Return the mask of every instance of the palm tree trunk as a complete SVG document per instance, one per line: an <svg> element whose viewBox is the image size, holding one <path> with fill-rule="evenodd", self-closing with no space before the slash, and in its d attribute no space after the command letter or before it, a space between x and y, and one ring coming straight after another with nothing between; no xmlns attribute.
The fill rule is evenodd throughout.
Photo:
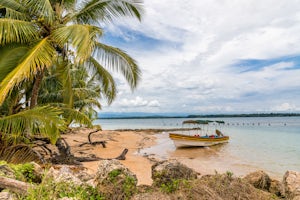
<svg viewBox="0 0 300 200"><path fill-rule="evenodd" d="M44 74L44 70L42 68L42 70L38 72L35 78L34 84L32 90L30 105L30 109L34 108L37 104L38 94L41 84Z"/></svg>

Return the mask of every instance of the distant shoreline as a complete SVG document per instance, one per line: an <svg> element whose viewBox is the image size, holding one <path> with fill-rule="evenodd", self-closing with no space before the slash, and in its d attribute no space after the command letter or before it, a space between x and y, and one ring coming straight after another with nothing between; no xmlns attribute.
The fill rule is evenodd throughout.
<svg viewBox="0 0 300 200"><path fill-rule="evenodd" d="M219 118L238 117L289 117L300 116L300 113L261 113L259 114L218 114L200 115L196 115L176 116L165 116L161 115L157 116L158 115L148 116L123 116L117 117L119 116L111 117L99 117L96 119L155 119L174 118Z"/></svg>

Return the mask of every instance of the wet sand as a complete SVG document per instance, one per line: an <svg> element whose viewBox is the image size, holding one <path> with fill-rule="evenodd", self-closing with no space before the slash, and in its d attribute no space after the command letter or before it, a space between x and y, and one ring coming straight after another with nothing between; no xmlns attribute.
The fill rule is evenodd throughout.
<svg viewBox="0 0 300 200"><path fill-rule="evenodd" d="M139 185L143 184L148 185L152 185L151 172L151 167L154 163L148 158L151 157L157 160L175 159L193 169L202 175L208 174L223 173L228 171L232 172L237 176L243 176L249 173L260 169L255 166L246 165L242 163L237 159L233 157L228 157L223 151L227 144L212 147L198 148L176 149L172 141L168 137L168 132L159 133L148 130L143 131L139 130L107 131L100 131L92 135L92 141L106 141L106 148L103 148L102 145L98 145L94 146L89 144L79 147L79 145L85 142L88 142L88 135L91 130L89 129L79 129L62 136L70 144L72 152L77 156L89 157L96 156L102 158L114 158L120 155L125 148L129 150L124 161L120 161L134 173L137 175ZM98 161L93 162L84 162L83 164L91 173L95 173L97 171Z"/></svg>
<svg viewBox="0 0 300 200"><path fill-rule="evenodd" d="M151 173L151 168L152 164L150 160L143 156L138 153L140 149L149 147L155 145L156 138L153 133L149 132L133 131L100 131L92 134L91 138L93 142L96 141L106 141L106 148L103 148L101 144L94 146L89 144L79 147L79 145L85 142L88 142L88 134L93 130L87 129L75 129L70 133L61 136L69 143L72 152L75 156L90 157L94 155L101 158L114 158L120 155L125 148L127 148L128 152L126 155L126 160L119 161L131 170L131 171L137 175L139 185L143 184L150 185L152 184ZM87 168L91 173L96 173L98 165L98 161L94 161L92 162L84 162L83 166Z"/></svg>

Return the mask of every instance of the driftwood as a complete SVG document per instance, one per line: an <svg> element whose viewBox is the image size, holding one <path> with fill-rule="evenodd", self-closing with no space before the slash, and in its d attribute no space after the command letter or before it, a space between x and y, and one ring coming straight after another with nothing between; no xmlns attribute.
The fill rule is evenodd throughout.
<svg viewBox="0 0 300 200"><path fill-rule="evenodd" d="M127 158L125 157L128 151L128 149L124 149L123 151L118 157L114 158L110 158L90 157L75 157L71 152L70 146L69 145L65 139L61 138L59 138L56 143L56 145L59 151L59 154L57 155L53 155L50 160L51 160L52 163L57 164L70 164L81 165L81 162L89 162L93 161L106 160L106 159L111 160L111 159L124 160Z"/></svg>
<svg viewBox="0 0 300 200"><path fill-rule="evenodd" d="M16 193L23 194L27 194L28 189L31 187L34 187L29 184L24 182L9 178L0 176L0 188L7 189L8 189Z"/></svg>
<svg viewBox="0 0 300 200"><path fill-rule="evenodd" d="M102 129L97 129L97 130L90 132L88 136L88 142L83 143L78 146L81 147L88 144L95 146L96 145L101 144L103 148L106 148L106 141L98 141L92 142L91 137L92 134L97 132L101 130Z"/></svg>
<svg viewBox="0 0 300 200"><path fill-rule="evenodd" d="M92 157L94 158L88 157L75 157L76 160L80 162L89 162L93 161L108 160L116 159L117 160L124 160L126 159L126 155L128 151L129 150L125 148L120 155L114 158L108 158Z"/></svg>

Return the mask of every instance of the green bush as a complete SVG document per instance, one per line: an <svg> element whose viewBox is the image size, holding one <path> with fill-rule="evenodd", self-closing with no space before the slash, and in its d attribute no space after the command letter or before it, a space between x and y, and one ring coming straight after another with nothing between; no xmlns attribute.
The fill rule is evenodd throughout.
<svg viewBox="0 0 300 200"><path fill-rule="evenodd" d="M30 163L26 163L24 164L19 164L15 165L11 164L9 166L14 170L16 177L17 180L33 183L32 182L37 179L36 175L34 173L34 165Z"/></svg>
<svg viewBox="0 0 300 200"><path fill-rule="evenodd" d="M79 186L69 182L61 182L57 183L52 180L47 179L47 181L46 182L42 182L41 184L36 186L36 187L29 190L27 195L19 197L20 199L25 200L34 200L38 199L47 200L51 200L66 197L78 199L83 200L103 200L104 198L102 194L100 193L94 188L90 186L86 185Z"/></svg>

